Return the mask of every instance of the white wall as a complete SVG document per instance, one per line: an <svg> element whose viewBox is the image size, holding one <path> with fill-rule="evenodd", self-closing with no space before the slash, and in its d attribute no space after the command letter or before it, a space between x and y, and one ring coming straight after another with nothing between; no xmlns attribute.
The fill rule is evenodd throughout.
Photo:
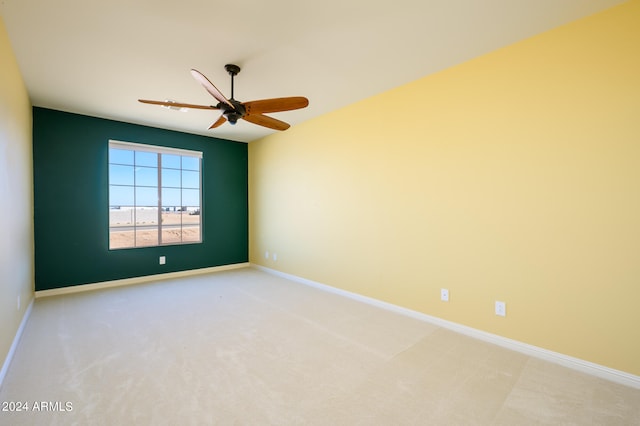
<svg viewBox="0 0 640 426"><path fill-rule="evenodd" d="M0 368L4 364L25 312L34 295L34 253L33 194L32 137L32 111L30 101L8 38L4 23L0 17L0 89Z"/></svg>

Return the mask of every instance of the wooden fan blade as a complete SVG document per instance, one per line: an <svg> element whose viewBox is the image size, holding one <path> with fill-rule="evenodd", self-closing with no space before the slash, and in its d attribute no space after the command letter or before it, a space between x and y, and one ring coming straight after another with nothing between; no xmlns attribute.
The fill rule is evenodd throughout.
<svg viewBox="0 0 640 426"><path fill-rule="evenodd" d="M282 98L277 98L251 101L243 103L248 114L259 114L293 110L307 107L309 103L308 99L304 97L284 97Z"/></svg>
<svg viewBox="0 0 640 426"><path fill-rule="evenodd" d="M224 115L221 115L219 119L210 126L209 129L217 128L218 127L226 122L226 119Z"/></svg>
<svg viewBox="0 0 640 426"><path fill-rule="evenodd" d="M246 114L243 119L252 123L269 128L276 130L286 130L291 126L287 123L271 117L260 114Z"/></svg>
<svg viewBox="0 0 640 426"><path fill-rule="evenodd" d="M232 107L234 107L211 82L201 73L195 69L191 69L191 73L194 78L216 99L221 103L225 103Z"/></svg>
<svg viewBox="0 0 640 426"><path fill-rule="evenodd" d="M165 106L170 107L188 108L195 109L219 109L215 106L199 105L175 102L159 101L139 99L139 102L149 104Z"/></svg>

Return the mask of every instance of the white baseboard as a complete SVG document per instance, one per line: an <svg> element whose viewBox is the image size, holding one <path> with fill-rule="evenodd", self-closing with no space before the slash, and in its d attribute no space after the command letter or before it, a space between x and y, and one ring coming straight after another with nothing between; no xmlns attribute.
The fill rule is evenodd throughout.
<svg viewBox="0 0 640 426"><path fill-rule="evenodd" d="M35 291L35 297L38 298L97 290L115 287L139 284L162 280L179 278L228 270L249 267L249 262L241 263L189 270L144 276L103 282L71 286L45 290Z"/></svg>
<svg viewBox="0 0 640 426"><path fill-rule="evenodd" d="M2 385L10 364L13 358L18 345L23 333L27 322L30 316L34 302L33 298L25 311L22 319L4 362L0 371L0 388L2 388Z"/></svg>
<svg viewBox="0 0 640 426"><path fill-rule="evenodd" d="M640 377L632 374L559 353L518 341L459 324L402 307L320 283L259 265L254 264L250 266L295 282L307 285L385 309L420 320L457 332L461 334L487 342L534 357L548 361L607 380L633 388L640 389Z"/></svg>

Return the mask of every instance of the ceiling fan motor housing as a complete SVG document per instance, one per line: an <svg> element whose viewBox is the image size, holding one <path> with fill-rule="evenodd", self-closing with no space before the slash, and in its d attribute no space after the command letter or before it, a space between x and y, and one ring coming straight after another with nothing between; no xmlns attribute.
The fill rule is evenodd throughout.
<svg viewBox="0 0 640 426"><path fill-rule="evenodd" d="M243 117L239 114L235 112L228 112L230 113L226 113L226 117L229 123L233 125L235 125L239 119Z"/></svg>
<svg viewBox="0 0 640 426"><path fill-rule="evenodd" d="M233 109L227 104L220 103L217 107L224 111L223 114L229 122L231 124L236 124L237 121L246 115L246 109L244 105L240 102L233 99L229 99L229 102L233 105Z"/></svg>

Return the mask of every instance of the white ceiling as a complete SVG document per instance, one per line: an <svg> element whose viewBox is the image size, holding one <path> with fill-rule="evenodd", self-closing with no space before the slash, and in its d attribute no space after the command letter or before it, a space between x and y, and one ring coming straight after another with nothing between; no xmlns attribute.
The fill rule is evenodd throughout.
<svg viewBox="0 0 640 426"><path fill-rule="evenodd" d="M375 0L251 0L229 1L205 0L0 0L0 10L33 105L94 116L246 142L275 132L241 120L235 127L227 123L215 130L206 130L219 116L219 111L193 110L181 112L138 103L137 98L167 100L208 105L217 103L191 76L189 70L194 67L206 75L226 96L230 98L230 78L224 69L225 63L236 63L243 68L235 80L235 98L241 101L288 96L306 96L311 102L305 110L276 113L272 116L293 125L470 59L544 31L619 4L622 0L396 0L383 2Z"/></svg>

